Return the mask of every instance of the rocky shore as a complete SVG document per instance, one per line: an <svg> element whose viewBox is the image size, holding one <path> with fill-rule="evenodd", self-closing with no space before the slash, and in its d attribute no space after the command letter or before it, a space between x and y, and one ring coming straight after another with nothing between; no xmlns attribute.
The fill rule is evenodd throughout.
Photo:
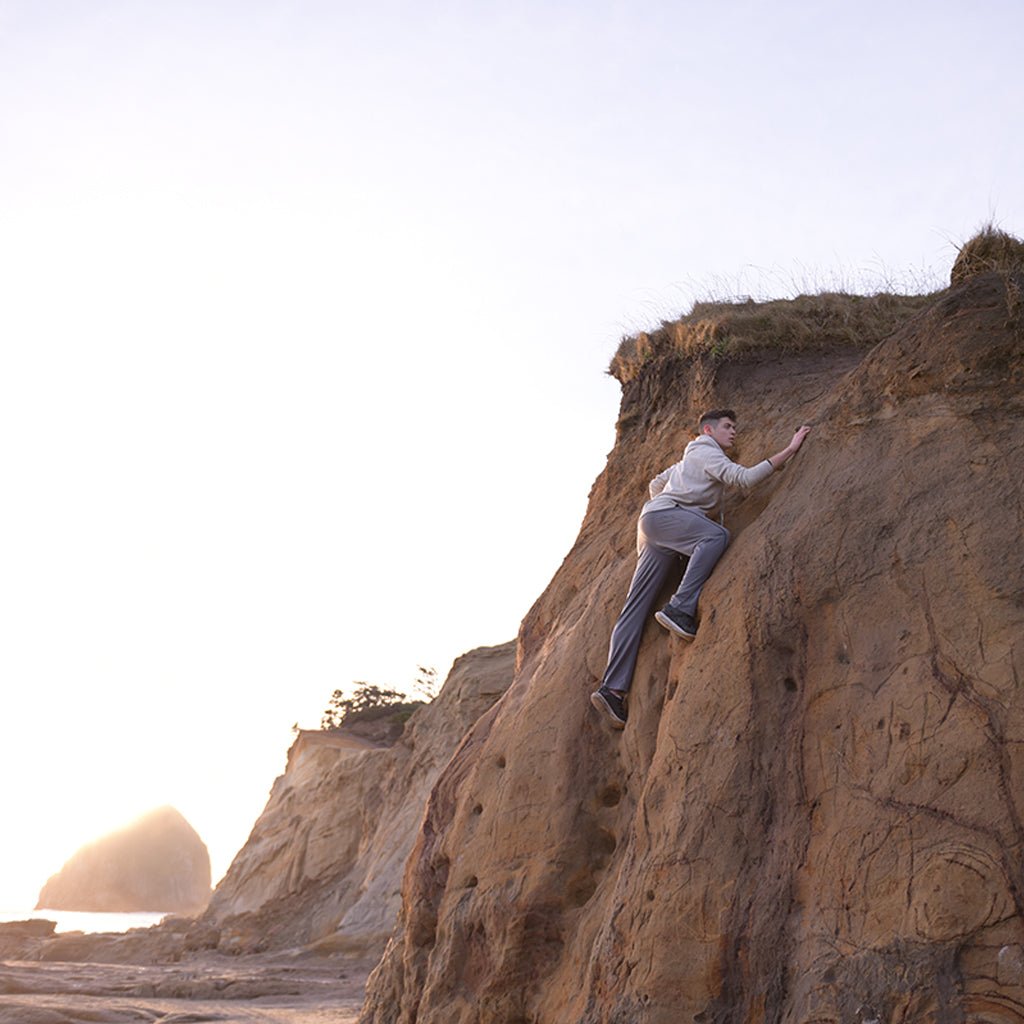
<svg viewBox="0 0 1024 1024"><path fill-rule="evenodd" d="M0 1024L114 1024L160 1020L166 1024L206 1021L230 1022L275 1021L309 1024L328 1021L346 1024L357 1019L369 964L352 964L328 958L292 959L283 956L246 958L244 962L209 954L185 965L132 965L4 962L0 967Z"/></svg>
<svg viewBox="0 0 1024 1024"><path fill-rule="evenodd" d="M458 659L436 700L416 711L396 736L371 738L344 730L300 732L290 751L286 771L274 784L266 808L205 912L168 917L154 927L119 933L56 932L53 920L37 919L0 924L0 1024L118 1024L122 1022L265 1021L322 1024L355 1021L367 979L397 918L403 866L415 839L431 787L471 724L492 706L508 686L514 671L515 643L477 649Z"/></svg>

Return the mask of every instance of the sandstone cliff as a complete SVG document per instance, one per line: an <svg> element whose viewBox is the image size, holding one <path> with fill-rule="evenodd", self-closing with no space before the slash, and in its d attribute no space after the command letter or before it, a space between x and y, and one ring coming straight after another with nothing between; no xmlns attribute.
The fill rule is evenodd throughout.
<svg viewBox="0 0 1024 1024"><path fill-rule="evenodd" d="M890 334L832 337L825 352L750 347L722 361L724 346L675 328L638 341L616 366L624 387L618 440L594 489L578 541L521 627L515 681L500 702L475 724L435 786L406 874L399 923L368 988L363 1024L507 1024L735 1022L1024 1021L1024 619L1021 470L1024 465L1024 327L1021 277L985 272L932 299ZM801 421L816 425L801 454L759 489L726 509L734 540L702 595L702 632L689 646L651 624L641 652L626 731L607 730L586 699L603 671L608 639L634 567L634 519L649 478L678 457L700 409L729 405L740 411L741 459L748 464L783 446Z"/></svg>
<svg viewBox="0 0 1024 1024"><path fill-rule="evenodd" d="M394 745L378 746L346 731L302 731L290 750L286 771L275 783L266 807L212 899L207 912L187 942L239 953L311 944L358 954L379 954L393 926L399 908L402 870L417 833L429 791L470 725L502 695L513 675L515 646L512 642L499 647L475 649L457 660L437 699L415 711Z"/></svg>
<svg viewBox="0 0 1024 1024"><path fill-rule="evenodd" d="M82 848L45 885L40 893L37 908L106 912L158 911L197 913L205 907L210 896L211 872L207 847L178 810L163 806L126 827Z"/></svg>

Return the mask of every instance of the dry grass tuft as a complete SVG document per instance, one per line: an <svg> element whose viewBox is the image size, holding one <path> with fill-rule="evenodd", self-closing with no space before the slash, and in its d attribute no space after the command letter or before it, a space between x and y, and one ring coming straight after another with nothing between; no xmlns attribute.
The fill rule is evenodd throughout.
<svg viewBox="0 0 1024 1024"><path fill-rule="evenodd" d="M951 285L956 285L970 277L989 271L997 271L1007 276L1024 271L1024 242L989 223L960 248L950 274Z"/></svg>
<svg viewBox="0 0 1024 1024"><path fill-rule="evenodd" d="M848 346L869 347L884 339L934 299L934 295L897 295L888 293L866 296L831 292L763 302L697 302L689 313L673 322L664 322L659 329L624 338L610 364L609 373L624 384L636 377L645 363L658 356L673 355L691 357L704 352L716 359L726 359L757 350L773 350L783 353L819 350Z"/></svg>

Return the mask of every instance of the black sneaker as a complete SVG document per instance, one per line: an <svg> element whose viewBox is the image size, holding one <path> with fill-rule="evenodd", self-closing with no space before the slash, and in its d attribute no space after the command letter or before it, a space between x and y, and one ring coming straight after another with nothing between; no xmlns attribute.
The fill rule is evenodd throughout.
<svg viewBox="0 0 1024 1024"><path fill-rule="evenodd" d="M665 628L690 642L695 638L697 631L697 622L692 616L674 609L667 604L663 609L655 614L656 621Z"/></svg>
<svg viewBox="0 0 1024 1024"><path fill-rule="evenodd" d="M603 684L598 690L591 694L591 702L593 706L611 719L613 728L623 729L627 721L627 712L623 698Z"/></svg>

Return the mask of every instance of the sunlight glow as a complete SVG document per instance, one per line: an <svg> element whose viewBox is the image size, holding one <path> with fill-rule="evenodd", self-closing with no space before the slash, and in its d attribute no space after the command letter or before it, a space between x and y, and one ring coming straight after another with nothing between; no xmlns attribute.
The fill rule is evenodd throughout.
<svg viewBox="0 0 1024 1024"><path fill-rule="evenodd" d="M234 2L214 5L0 3L0 411L3 526L0 536L3 706L0 755L6 785L0 903L30 905L42 884L81 845L165 802L179 808L209 845L216 879L244 841L285 761L293 723L314 727L332 690L362 680L407 689L421 663L445 671L463 650L508 640L571 546L613 437L619 390L603 372L623 333L675 315L746 268L837 268L908 267L941 281L961 240L993 213L1011 232L1024 230L1015 83L998 80L1015 67L1024 7L986 2L968 19L949 5L822 12L799 5L461 5Z"/></svg>

